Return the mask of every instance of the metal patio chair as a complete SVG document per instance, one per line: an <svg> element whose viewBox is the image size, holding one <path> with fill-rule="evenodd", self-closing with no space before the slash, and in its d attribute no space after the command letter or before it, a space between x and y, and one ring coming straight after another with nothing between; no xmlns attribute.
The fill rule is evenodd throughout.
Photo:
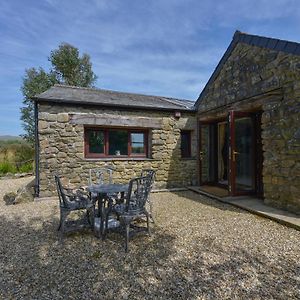
<svg viewBox="0 0 300 300"><path fill-rule="evenodd" d="M152 177L151 178L151 182L150 191L148 195L146 206L146 208L148 211L151 219L153 223L155 223L153 215L153 204L151 200L151 192L154 184L155 178L155 171L151 169L143 169L141 173L141 177L148 176Z"/></svg>
<svg viewBox="0 0 300 300"><path fill-rule="evenodd" d="M150 236L150 230L149 221L150 215L145 207L151 188L151 182L152 178L149 174L148 176L140 177L130 180L128 190L128 192L125 197L125 203L121 204L117 204L112 207L112 211L116 214L118 220L120 221L121 227L123 227L125 234L125 251L128 252L128 246L130 235L142 231L147 231ZM143 227L133 224L133 222L142 218L142 217L146 217L147 227ZM108 214L107 216L107 222L108 220ZM130 229L134 229L131 232Z"/></svg>
<svg viewBox="0 0 300 300"><path fill-rule="evenodd" d="M74 191L63 186L59 176L55 174L55 180L59 199L60 209L60 221L58 231L65 232L72 231L75 229L80 229L88 227L93 229L94 222L95 204L89 196L79 189L74 192ZM66 229L68 215L73 211L79 211L81 210L86 210L86 222L70 221L69 220L70 228Z"/></svg>
<svg viewBox="0 0 300 300"><path fill-rule="evenodd" d="M112 184L113 182L113 173L114 169L111 167L107 167L104 167L92 169L89 170L89 179L88 184L90 185L95 184L99 185L104 184Z"/></svg>

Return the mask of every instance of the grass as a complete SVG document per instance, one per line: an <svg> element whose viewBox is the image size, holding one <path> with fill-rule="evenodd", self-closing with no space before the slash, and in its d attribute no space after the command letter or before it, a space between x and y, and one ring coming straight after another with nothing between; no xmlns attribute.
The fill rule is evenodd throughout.
<svg viewBox="0 0 300 300"><path fill-rule="evenodd" d="M0 163L0 174L15 173L17 172L17 169L15 165L9 162L4 162Z"/></svg>
<svg viewBox="0 0 300 300"><path fill-rule="evenodd" d="M32 163L34 156L34 149L32 145L22 140L21 141L17 140L12 141L11 140L7 141L0 141L0 174L15 173L21 172L22 173L33 172L33 163Z"/></svg>
<svg viewBox="0 0 300 300"><path fill-rule="evenodd" d="M21 166L18 170L19 172L24 173L28 173L33 171L33 164L32 162L28 162L22 165Z"/></svg>

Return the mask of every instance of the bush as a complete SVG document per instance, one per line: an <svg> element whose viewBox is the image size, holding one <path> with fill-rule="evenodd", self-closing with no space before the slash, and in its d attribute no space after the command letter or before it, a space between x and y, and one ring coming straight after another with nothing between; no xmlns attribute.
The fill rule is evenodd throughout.
<svg viewBox="0 0 300 300"><path fill-rule="evenodd" d="M23 173L32 172L33 170L34 149L32 145L27 143L23 141L17 142L19 141L12 141L10 142L2 143L0 146L0 172L1 174L21 172Z"/></svg>
<svg viewBox="0 0 300 300"><path fill-rule="evenodd" d="M9 162L3 162L1 163L0 164L0 174L15 173L17 172L17 170L14 164L13 164Z"/></svg>
<svg viewBox="0 0 300 300"><path fill-rule="evenodd" d="M33 172L33 162L28 162L26 163L21 166L20 167L18 171L22 173L26 173Z"/></svg>
<svg viewBox="0 0 300 300"><path fill-rule="evenodd" d="M17 147L15 149L15 162L22 162L33 159L34 157L34 148L29 144L22 143L22 144L17 145Z"/></svg>

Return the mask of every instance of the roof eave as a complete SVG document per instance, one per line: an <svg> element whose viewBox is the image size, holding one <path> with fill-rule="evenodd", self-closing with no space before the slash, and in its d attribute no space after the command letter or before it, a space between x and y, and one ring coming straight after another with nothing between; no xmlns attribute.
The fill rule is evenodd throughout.
<svg viewBox="0 0 300 300"><path fill-rule="evenodd" d="M241 32L237 30L235 33L231 42L223 55L215 69L207 82L200 94L197 100L194 105L194 109L197 110L200 104L201 99L203 98L206 92L208 87L215 79L219 73L225 62L232 52L238 42L238 37L240 33Z"/></svg>
<svg viewBox="0 0 300 300"><path fill-rule="evenodd" d="M68 100L56 99L48 99L36 97L34 97L30 98L34 101L39 102L46 102L50 103L65 104L79 106L85 105L90 106L99 106L107 108L117 108L129 110L133 110L162 111L172 111L191 112L195 112L197 111L193 108L195 107L187 108L182 107L174 108L153 107L141 106L122 105L118 104L107 104L91 102L85 101L86 102Z"/></svg>

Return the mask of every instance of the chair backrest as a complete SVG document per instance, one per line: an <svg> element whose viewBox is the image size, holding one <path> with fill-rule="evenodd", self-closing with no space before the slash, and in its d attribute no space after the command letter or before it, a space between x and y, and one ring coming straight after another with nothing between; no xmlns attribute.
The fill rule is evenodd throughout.
<svg viewBox="0 0 300 300"><path fill-rule="evenodd" d="M141 172L141 177L148 176L152 177L151 178L151 189L152 189L154 182L155 178L155 174L156 172L154 170L150 169L143 169Z"/></svg>
<svg viewBox="0 0 300 300"><path fill-rule="evenodd" d="M109 167L101 167L103 168L91 169L89 171L89 185L96 184L109 184L113 183L113 168Z"/></svg>
<svg viewBox="0 0 300 300"><path fill-rule="evenodd" d="M64 187L63 187L59 176L57 175L55 175L55 179L58 195L61 208L62 207L63 207L67 208L70 200L69 198L70 198L66 192Z"/></svg>
<svg viewBox="0 0 300 300"><path fill-rule="evenodd" d="M149 176L145 176L136 178L130 180L129 185L128 192L126 200L126 212L134 213L138 213L144 211L146 202L151 189L151 177Z"/></svg>

